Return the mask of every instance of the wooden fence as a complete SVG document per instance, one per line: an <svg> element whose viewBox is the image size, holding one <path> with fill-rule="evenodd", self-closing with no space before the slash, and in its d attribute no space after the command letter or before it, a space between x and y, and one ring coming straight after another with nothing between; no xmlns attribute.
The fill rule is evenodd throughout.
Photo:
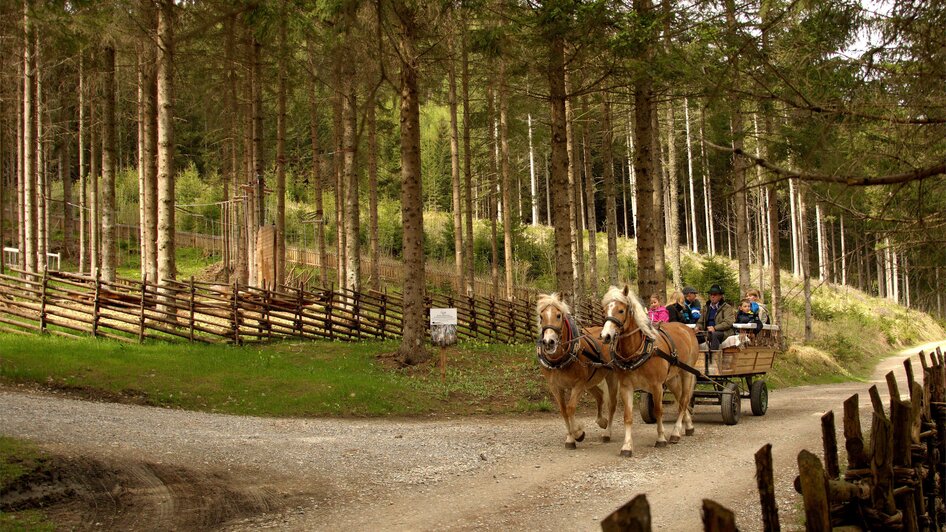
<svg viewBox="0 0 946 532"><path fill-rule="evenodd" d="M795 489L803 496L806 531L853 530L941 530L946 527L946 360L938 347L928 363L923 351L919 354L924 382L917 382L910 358L903 362L909 399L902 400L899 385L893 371L886 375L890 405L886 409L877 386L868 389L872 405L870 441L865 438L861 425L858 394L853 395L844 402L843 425L844 446L847 452L847 468L842 471L839 455L834 411L829 411L821 417L823 461L805 449L797 457L799 475L795 480ZM771 445L766 445L756 453L756 475L764 531L780 531L779 516L775 497ZM645 496L639 495L602 521L602 530L651 531L650 509ZM710 499L703 499L704 530L728 532L737 530L734 513Z"/></svg>
<svg viewBox="0 0 946 532"><path fill-rule="evenodd" d="M402 330L403 300L398 292L355 292L344 289L281 286L277 291L235 284L223 285L197 281L171 282L160 286L153 282L124 279L108 282L96 277L54 271L34 275L13 269L20 276L0 275L0 330L15 333L39 332L72 337L83 334L133 342L155 339L213 343L242 343L282 338L354 340L376 338L399 338ZM426 297L426 307L454 307L458 309L458 336L462 339L504 343L530 342L535 338L535 316L532 301L518 299L509 301L480 297L454 297L437 294Z"/></svg>

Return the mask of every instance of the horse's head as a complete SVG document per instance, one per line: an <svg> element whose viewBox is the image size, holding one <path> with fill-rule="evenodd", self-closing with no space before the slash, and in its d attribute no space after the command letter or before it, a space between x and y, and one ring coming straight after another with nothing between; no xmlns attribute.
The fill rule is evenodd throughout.
<svg viewBox="0 0 946 532"><path fill-rule="evenodd" d="M610 343L623 334L627 334L635 327L644 334L651 337L656 336L645 309L635 294L634 294L626 284L623 289L613 286L609 289L602 300L602 304L605 316L605 323L600 333L600 339L606 343Z"/></svg>
<svg viewBox="0 0 946 532"><path fill-rule="evenodd" d="M536 309L538 316L539 337L537 342L546 356L554 355L562 344L562 337L567 324L566 318L569 312L568 306L558 298L557 294L541 295L537 302Z"/></svg>

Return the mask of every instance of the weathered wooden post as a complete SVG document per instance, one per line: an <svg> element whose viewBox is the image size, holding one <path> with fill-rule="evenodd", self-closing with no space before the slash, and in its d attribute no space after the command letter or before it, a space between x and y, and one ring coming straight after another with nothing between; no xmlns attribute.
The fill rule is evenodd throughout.
<svg viewBox="0 0 946 532"><path fill-rule="evenodd" d="M915 482L911 453L911 410L910 405L898 399L894 399L891 404L891 422L893 430L893 450L894 480L895 484L894 495L897 508L903 515L902 525L904 530L908 532L918 531L917 516L913 493Z"/></svg>
<svg viewBox="0 0 946 532"><path fill-rule="evenodd" d="M139 325L138 338L139 344L143 343L145 335L145 316L147 285L147 274L146 272L142 274L141 288L139 313Z"/></svg>
<svg viewBox="0 0 946 532"><path fill-rule="evenodd" d="M601 521L601 527L603 532L650 532L652 529L652 524L649 504L645 494L640 494Z"/></svg>
<svg viewBox="0 0 946 532"><path fill-rule="evenodd" d="M705 532L737 532L738 528L736 526L734 513L727 508L709 499L703 499L702 516Z"/></svg>
<svg viewBox="0 0 946 532"><path fill-rule="evenodd" d="M834 414L834 411L829 411L821 417L822 438L825 461L824 467L825 473L829 479L838 479L840 476L840 471Z"/></svg>
<svg viewBox="0 0 946 532"><path fill-rule="evenodd" d="M40 321L40 333L43 334L47 333L47 315L46 311L47 301L48 275L48 269L44 268L41 287Z"/></svg>
<svg viewBox="0 0 946 532"><path fill-rule="evenodd" d="M828 497L828 481L820 460L813 454L803 449L799 454L797 459L801 483L806 519L806 530L813 531L831 531L831 526Z"/></svg>
<svg viewBox="0 0 946 532"><path fill-rule="evenodd" d="M100 272L97 267L96 270L94 284L93 316L92 317L92 336L96 337L98 332L99 318L101 285Z"/></svg>
<svg viewBox="0 0 946 532"><path fill-rule="evenodd" d="M232 292L232 313L231 317L232 321L231 324L233 340L234 345L240 345L241 341L240 336L239 303L239 280L235 279L234 282Z"/></svg>
<svg viewBox="0 0 946 532"><path fill-rule="evenodd" d="M763 527L766 532L778 532L780 528L779 518L775 492L771 444L766 444L755 453L756 477L763 520Z"/></svg>
<svg viewBox="0 0 946 532"><path fill-rule="evenodd" d="M868 524L870 528L882 529L890 526L895 522L899 522L902 518L897 511L893 494L894 471L893 466L893 432L891 422L881 413L875 411L872 418L871 439L871 472L872 476L871 497L871 520Z"/></svg>
<svg viewBox="0 0 946 532"><path fill-rule="evenodd" d="M189 341L193 344L195 333L195 287L194 276L191 276L189 284Z"/></svg>

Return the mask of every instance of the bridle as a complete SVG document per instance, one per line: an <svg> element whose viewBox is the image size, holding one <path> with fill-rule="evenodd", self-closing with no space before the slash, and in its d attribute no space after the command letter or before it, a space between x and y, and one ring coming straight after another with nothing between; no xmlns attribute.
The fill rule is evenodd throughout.
<svg viewBox="0 0 946 532"><path fill-rule="evenodd" d="M650 359L654 352L656 341L643 333L640 326L629 332L623 332L626 324L626 319L623 321L613 316L609 315L605 319L605 323L611 322L618 327L619 333L614 335L610 341L611 347L611 360L610 365L615 368L624 371L632 371L640 367ZM621 357L618 345L621 339L640 333L644 338L640 348L634 355L628 358Z"/></svg>
<svg viewBox="0 0 946 532"><path fill-rule="evenodd" d="M567 314L563 314L562 322L564 326L544 325L540 328L539 336L536 341L537 349L537 357L541 365L547 369L564 369L571 365L574 361L579 360L579 352L582 339L591 337L587 334L581 334L582 328L576 319ZM545 332L549 330L553 331L561 338L560 349L565 349L565 354L559 358L551 359L546 355L542 344ZM584 354L590 360L586 363L582 361L583 365L597 368L609 366L599 356L586 350Z"/></svg>

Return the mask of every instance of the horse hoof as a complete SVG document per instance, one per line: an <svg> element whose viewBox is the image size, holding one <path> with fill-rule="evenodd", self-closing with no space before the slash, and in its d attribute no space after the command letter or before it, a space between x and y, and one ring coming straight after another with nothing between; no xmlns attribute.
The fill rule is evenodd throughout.
<svg viewBox="0 0 946 532"><path fill-rule="evenodd" d="M576 450L577 448L577 446L575 442L566 442L565 444L565 448L571 450Z"/></svg>
<svg viewBox="0 0 946 532"><path fill-rule="evenodd" d="M608 420L604 420L598 419L597 424L598 426L603 429L607 429L609 424Z"/></svg>
<svg viewBox="0 0 946 532"><path fill-rule="evenodd" d="M672 444L678 444L680 441L680 437L675 435L672 435L669 439L669 443Z"/></svg>
<svg viewBox="0 0 946 532"><path fill-rule="evenodd" d="M668 445L666 441L658 441L655 443L655 447L658 448L663 448L667 446Z"/></svg>
<svg viewBox="0 0 946 532"><path fill-rule="evenodd" d="M612 439L608 436L602 436L601 441L603 443L609 443L611 440Z"/></svg>
<svg viewBox="0 0 946 532"><path fill-rule="evenodd" d="M685 435L688 436L693 436L695 432L695 430L694 428L690 428L685 430Z"/></svg>
<svg viewBox="0 0 946 532"><path fill-rule="evenodd" d="M629 450L623 450L620 452L620 456L623 457L629 458L633 456L633 451Z"/></svg>
<svg viewBox="0 0 946 532"><path fill-rule="evenodd" d="M574 439L578 442L580 442L584 441L585 437L585 432L583 431L580 435L580 436L576 438Z"/></svg>

